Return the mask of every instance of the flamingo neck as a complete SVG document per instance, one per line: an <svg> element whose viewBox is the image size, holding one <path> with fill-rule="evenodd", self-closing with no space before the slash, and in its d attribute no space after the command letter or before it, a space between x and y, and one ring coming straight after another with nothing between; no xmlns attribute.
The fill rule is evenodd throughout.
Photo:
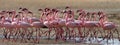
<svg viewBox="0 0 120 45"><path fill-rule="evenodd" d="M2 20L2 25L5 21L5 17L3 17Z"/></svg>

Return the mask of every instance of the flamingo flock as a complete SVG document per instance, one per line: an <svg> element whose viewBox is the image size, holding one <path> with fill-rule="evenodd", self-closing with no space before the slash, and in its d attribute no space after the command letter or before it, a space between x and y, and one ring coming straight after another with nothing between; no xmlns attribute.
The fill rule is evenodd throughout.
<svg viewBox="0 0 120 45"><path fill-rule="evenodd" d="M72 41L77 42L79 40L81 42L88 41L92 42L94 40L98 41L96 42L100 42L104 40L110 41L108 40L115 38L116 38L120 40L119 33L117 29L118 25L113 22L110 22L107 17L107 16L104 12L100 11L96 12L89 12L82 9L78 10L75 10L77 11L71 9L71 8L67 6L64 10L53 8L54 9L50 8L38 9L39 13L40 13L40 17L38 18L34 17L34 13L26 8L19 8L19 11L13 10L4 10L0 11L0 29L3 30L3 41L7 40L8 41L15 41L15 42L19 40L22 42L26 42L30 41L35 42L40 42L40 39L42 39L42 37L47 37L48 41L49 40L53 37L54 37L55 41L61 40L65 41L65 42L69 40L74 40ZM44 30L43 27L45 27L49 30ZM99 38L103 38L101 40L97 39ZM77 17L77 18L74 17L78 16Z"/></svg>

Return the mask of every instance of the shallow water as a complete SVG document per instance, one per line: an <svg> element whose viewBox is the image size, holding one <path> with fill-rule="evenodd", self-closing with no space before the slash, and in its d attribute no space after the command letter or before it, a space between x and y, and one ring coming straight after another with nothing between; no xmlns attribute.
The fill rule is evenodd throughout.
<svg viewBox="0 0 120 45"><path fill-rule="evenodd" d="M107 39L106 39L102 40L102 39L103 38L97 38L97 40L96 39L92 39L90 40L87 38L86 37L84 41L77 37L75 39L73 38L69 39L68 37L67 40L69 42L75 42L77 45L77 43L80 44L80 43L87 44L92 44L105 45L120 45L120 41L117 39L111 39L107 41ZM42 39L47 39L47 37L39 37ZM0 34L0 38L3 38L3 35ZM51 37L51 39L54 39L56 37ZM100 40L101 40L103 41L97 41ZM33 38L35 38L34 36ZM11 38L12 38L12 37L11 36Z"/></svg>
<svg viewBox="0 0 120 45"><path fill-rule="evenodd" d="M107 45L120 45L120 41L117 39L111 39L107 41L107 39L104 40L103 41L102 38L96 38L98 39L96 40L94 40L88 41L88 38L86 42L85 40L84 43L91 44L93 43L94 44ZM76 38L77 41L80 41L79 38ZM97 40L98 40L102 40L102 41L98 42Z"/></svg>

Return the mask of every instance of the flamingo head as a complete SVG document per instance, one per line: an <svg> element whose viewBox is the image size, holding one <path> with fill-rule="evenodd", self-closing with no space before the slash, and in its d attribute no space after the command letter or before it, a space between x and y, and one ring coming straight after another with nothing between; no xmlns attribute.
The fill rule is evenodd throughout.
<svg viewBox="0 0 120 45"><path fill-rule="evenodd" d="M5 14L6 13L8 12L4 10L2 11L1 12Z"/></svg>
<svg viewBox="0 0 120 45"><path fill-rule="evenodd" d="M8 11L9 15L13 14L13 12L9 11L9 13Z"/></svg>
<svg viewBox="0 0 120 45"><path fill-rule="evenodd" d="M27 13L32 14L34 14L30 11Z"/></svg>
<svg viewBox="0 0 120 45"><path fill-rule="evenodd" d="M27 8L23 8L22 10L23 12L27 12L29 10Z"/></svg>
<svg viewBox="0 0 120 45"><path fill-rule="evenodd" d="M68 11L64 10L60 13L68 13L66 12Z"/></svg>
<svg viewBox="0 0 120 45"><path fill-rule="evenodd" d="M97 14L100 16L103 14L105 14L101 11L100 10Z"/></svg>
<svg viewBox="0 0 120 45"><path fill-rule="evenodd" d="M18 12L20 14L23 12Z"/></svg>
<svg viewBox="0 0 120 45"><path fill-rule="evenodd" d="M56 13L60 11L61 10L56 9Z"/></svg>
<svg viewBox="0 0 120 45"><path fill-rule="evenodd" d="M60 11L57 9L51 9L53 10L51 11L56 13Z"/></svg>
<svg viewBox="0 0 120 45"><path fill-rule="evenodd" d="M14 18L16 18L20 15L18 14L14 16L16 17Z"/></svg>
<svg viewBox="0 0 120 45"><path fill-rule="evenodd" d="M14 10L6 12L10 15L15 15L16 13L16 11Z"/></svg>
<svg viewBox="0 0 120 45"><path fill-rule="evenodd" d="M19 15L22 15L24 13L22 12L18 12Z"/></svg>
<svg viewBox="0 0 120 45"><path fill-rule="evenodd" d="M95 15L96 13L97 12L93 12L92 15Z"/></svg>
<svg viewBox="0 0 120 45"><path fill-rule="evenodd" d="M48 8L43 9L46 11L50 11L50 9Z"/></svg>
<svg viewBox="0 0 120 45"><path fill-rule="evenodd" d="M96 14L100 15L102 13L100 11Z"/></svg>
<svg viewBox="0 0 120 45"><path fill-rule="evenodd" d="M19 10L23 9L21 8L23 7L19 7Z"/></svg>
<svg viewBox="0 0 120 45"><path fill-rule="evenodd" d="M44 11L42 9L38 9L38 11Z"/></svg>
<svg viewBox="0 0 120 45"><path fill-rule="evenodd" d="M47 13L46 16L47 16L51 13Z"/></svg>
<svg viewBox="0 0 120 45"><path fill-rule="evenodd" d="M104 12L99 11L97 14L100 15Z"/></svg>
<svg viewBox="0 0 120 45"><path fill-rule="evenodd" d="M65 9L69 9L71 7L67 6L66 5Z"/></svg>
<svg viewBox="0 0 120 45"><path fill-rule="evenodd" d="M87 12L87 15L90 15L90 12Z"/></svg>
<svg viewBox="0 0 120 45"><path fill-rule="evenodd" d="M8 14L10 11L7 11Z"/></svg>
<svg viewBox="0 0 120 45"><path fill-rule="evenodd" d="M100 16L99 20L102 20L105 16L106 15L101 15L103 16Z"/></svg>
<svg viewBox="0 0 120 45"><path fill-rule="evenodd" d="M75 11L78 13L80 10Z"/></svg>
<svg viewBox="0 0 120 45"><path fill-rule="evenodd" d="M82 12L83 10L84 9L80 9L75 12L79 13L77 12Z"/></svg>
<svg viewBox="0 0 120 45"><path fill-rule="evenodd" d="M5 16L1 16L0 19L5 19Z"/></svg>
<svg viewBox="0 0 120 45"><path fill-rule="evenodd" d="M28 14L32 15L34 14L30 11L28 11Z"/></svg>
<svg viewBox="0 0 120 45"><path fill-rule="evenodd" d="M70 10L69 9L68 14L72 14L72 11Z"/></svg>
<svg viewBox="0 0 120 45"><path fill-rule="evenodd" d="M50 11L55 12L56 12L56 9L53 9Z"/></svg>
<svg viewBox="0 0 120 45"><path fill-rule="evenodd" d="M79 13L79 16L83 14L81 13Z"/></svg>

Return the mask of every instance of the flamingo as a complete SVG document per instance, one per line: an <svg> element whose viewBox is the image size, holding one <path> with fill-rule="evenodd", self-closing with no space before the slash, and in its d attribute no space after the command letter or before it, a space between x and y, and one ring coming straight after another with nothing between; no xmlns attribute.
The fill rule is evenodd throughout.
<svg viewBox="0 0 120 45"><path fill-rule="evenodd" d="M74 17L74 13L70 10L66 13L69 15L66 15L66 26L70 28L71 28L73 29L69 32L69 34L72 30L73 34L72 33L68 35L72 36L73 35L74 37L74 32L73 32L75 27L77 26L77 23L73 22L75 21ZM69 36L69 38L70 38L70 37Z"/></svg>
<svg viewBox="0 0 120 45"><path fill-rule="evenodd" d="M12 23L12 18L10 18L10 16L3 16L3 18L2 22L6 30L9 34L5 35L8 36L9 39L10 37L11 36L14 34L11 32L14 32L14 27ZM15 15L15 11L10 11L12 12L6 12L8 15L10 15L14 16ZM10 14L8 14L8 13L9 13ZM6 17L7 17L7 18L6 19ZM5 38L6 38L6 37L5 36Z"/></svg>
<svg viewBox="0 0 120 45"><path fill-rule="evenodd" d="M28 9L24 8L23 8L21 12L18 12L19 16L21 16L17 19L16 23L17 21L18 30L19 28L20 35L22 38L23 41L25 38L28 38L27 34L28 36L29 34L29 29L27 29L31 27L31 26L29 22L28 23L28 18L26 18L28 11ZM25 42L26 42L26 41L25 40Z"/></svg>
<svg viewBox="0 0 120 45"><path fill-rule="evenodd" d="M117 37L120 41L119 34L119 33L117 29L117 25L115 23L111 22L108 21L106 15L103 13L99 13L100 17L100 26L102 27L104 31L107 31L107 34L103 37L106 38L107 38L107 43L109 38L110 40L111 36L113 37L114 36L113 33L116 32L118 37Z"/></svg>
<svg viewBox="0 0 120 45"><path fill-rule="evenodd" d="M40 30L41 31L42 31L43 34L43 31L41 30L39 29L41 28L45 25L43 25L43 22L39 21L41 20L32 16L33 17L29 18L29 21L32 27L37 29L35 29L36 31L36 42L37 40L39 43L39 38L38 38L40 35ZM29 13L33 15L31 12ZM38 33L37 35L37 33L38 31ZM37 36L38 35L39 35L39 36Z"/></svg>
<svg viewBox="0 0 120 45"><path fill-rule="evenodd" d="M3 26L5 27L6 31L4 32L8 33L4 35L6 39L10 39L11 34L12 36L13 25L9 22L5 21L5 17L3 15L2 19L3 17L2 22ZM6 36L7 36L7 37L6 38Z"/></svg>
<svg viewBox="0 0 120 45"><path fill-rule="evenodd" d="M52 15L51 11L50 13L48 9L49 14L48 12L47 16L47 18L46 16L47 21L44 21L44 25L48 27L49 28L48 33L49 31L48 39L50 39L50 32L51 32L53 27L54 27L51 23L52 19L51 15Z"/></svg>
<svg viewBox="0 0 120 45"><path fill-rule="evenodd" d="M62 27L59 22L61 21L61 17L60 19L58 15L58 10L56 9L52 9L52 14L54 14L50 17L52 17L52 21L50 22L53 26L55 28L56 36L56 42L58 38L59 39L61 39L59 38L64 39L63 35L64 33L63 34L64 30L63 31Z"/></svg>
<svg viewBox="0 0 120 45"><path fill-rule="evenodd" d="M95 28L96 27L98 27L97 23L98 25L99 21L94 20L96 18L93 18L93 20L91 16L89 11L88 13L87 11L87 13L82 10L78 10L77 12L79 12L79 16L78 19L81 20L82 26L83 28L84 26L84 30L82 31L85 31L85 28L90 29L86 32L88 33L84 33L87 35L91 32L90 31L94 32L91 30ZM93 16L94 14L95 14L94 12ZM94 16L94 17L95 17L96 16ZM88 18L87 19L87 17L88 17ZM85 36L85 35L84 34L84 36ZM83 39L84 39L84 38L83 37Z"/></svg>

